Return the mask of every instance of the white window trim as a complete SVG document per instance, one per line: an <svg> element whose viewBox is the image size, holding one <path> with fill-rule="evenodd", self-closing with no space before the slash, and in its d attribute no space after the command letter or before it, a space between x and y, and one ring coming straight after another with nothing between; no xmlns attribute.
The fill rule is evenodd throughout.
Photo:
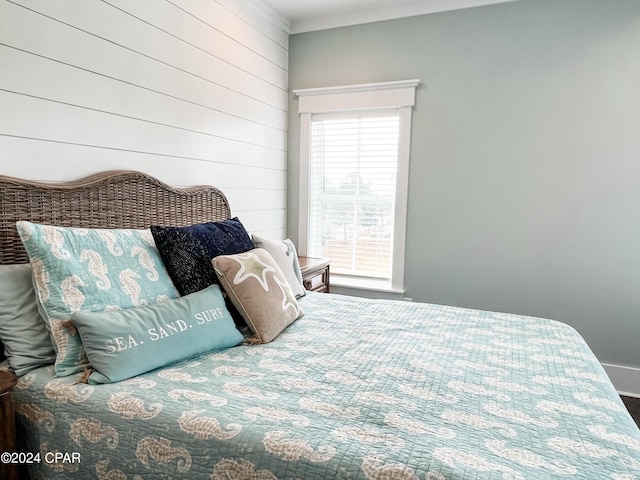
<svg viewBox="0 0 640 480"><path fill-rule="evenodd" d="M400 125L398 164L396 187L395 220L393 251L393 264L391 282L383 289L396 292L404 292L404 273L408 190L412 109L415 104L415 89L421 83L419 79L410 80L320 88L300 89L292 91L299 99L300 131L300 176L298 249L302 255L306 255L308 244L309 198L309 159L311 118L313 114L345 112L358 110L395 108L399 109ZM332 284L340 281L336 278L332 278Z"/></svg>

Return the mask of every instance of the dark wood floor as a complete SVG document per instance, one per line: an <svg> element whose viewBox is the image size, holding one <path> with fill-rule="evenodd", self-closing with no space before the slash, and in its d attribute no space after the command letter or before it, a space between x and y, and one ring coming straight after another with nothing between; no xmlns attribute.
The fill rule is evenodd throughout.
<svg viewBox="0 0 640 480"><path fill-rule="evenodd" d="M634 419L640 429L640 398L636 398L621 396L622 400Z"/></svg>

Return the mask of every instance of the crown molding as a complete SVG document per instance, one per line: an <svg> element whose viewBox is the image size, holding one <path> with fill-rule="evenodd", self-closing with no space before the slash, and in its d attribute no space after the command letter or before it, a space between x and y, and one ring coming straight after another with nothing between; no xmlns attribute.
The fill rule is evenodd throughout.
<svg viewBox="0 0 640 480"><path fill-rule="evenodd" d="M380 5L367 8L360 8L356 11L344 11L329 15L306 19L292 20L289 33L294 34L342 27L421 15L502 3L511 2L520 0L411 0L385 5Z"/></svg>
<svg viewBox="0 0 640 480"><path fill-rule="evenodd" d="M291 21L263 0L222 0L223 3L234 4L243 10L253 12L258 14L269 22L275 25L281 29L287 34L291 34Z"/></svg>

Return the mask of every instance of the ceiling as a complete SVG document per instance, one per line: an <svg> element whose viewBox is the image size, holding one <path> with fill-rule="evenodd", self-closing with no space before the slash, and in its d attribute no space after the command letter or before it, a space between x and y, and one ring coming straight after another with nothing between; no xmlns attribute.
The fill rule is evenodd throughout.
<svg viewBox="0 0 640 480"><path fill-rule="evenodd" d="M286 19L291 34L385 20L459 9L517 0L261 0L264 4Z"/></svg>

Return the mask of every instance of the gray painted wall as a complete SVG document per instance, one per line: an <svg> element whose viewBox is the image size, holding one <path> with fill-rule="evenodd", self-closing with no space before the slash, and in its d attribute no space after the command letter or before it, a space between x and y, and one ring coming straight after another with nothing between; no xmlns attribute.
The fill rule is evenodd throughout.
<svg viewBox="0 0 640 480"><path fill-rule="evenodd" d="M419 78L425 83L418 91L413 128L405 286L407 296L422 301L554 318L576 327L602 362L640 368L640 2L636 0L524 0L517 2L291 36L290 40L289 89ZM289 96L288 234L297 238L299 139L296 98Z"/></svg>

